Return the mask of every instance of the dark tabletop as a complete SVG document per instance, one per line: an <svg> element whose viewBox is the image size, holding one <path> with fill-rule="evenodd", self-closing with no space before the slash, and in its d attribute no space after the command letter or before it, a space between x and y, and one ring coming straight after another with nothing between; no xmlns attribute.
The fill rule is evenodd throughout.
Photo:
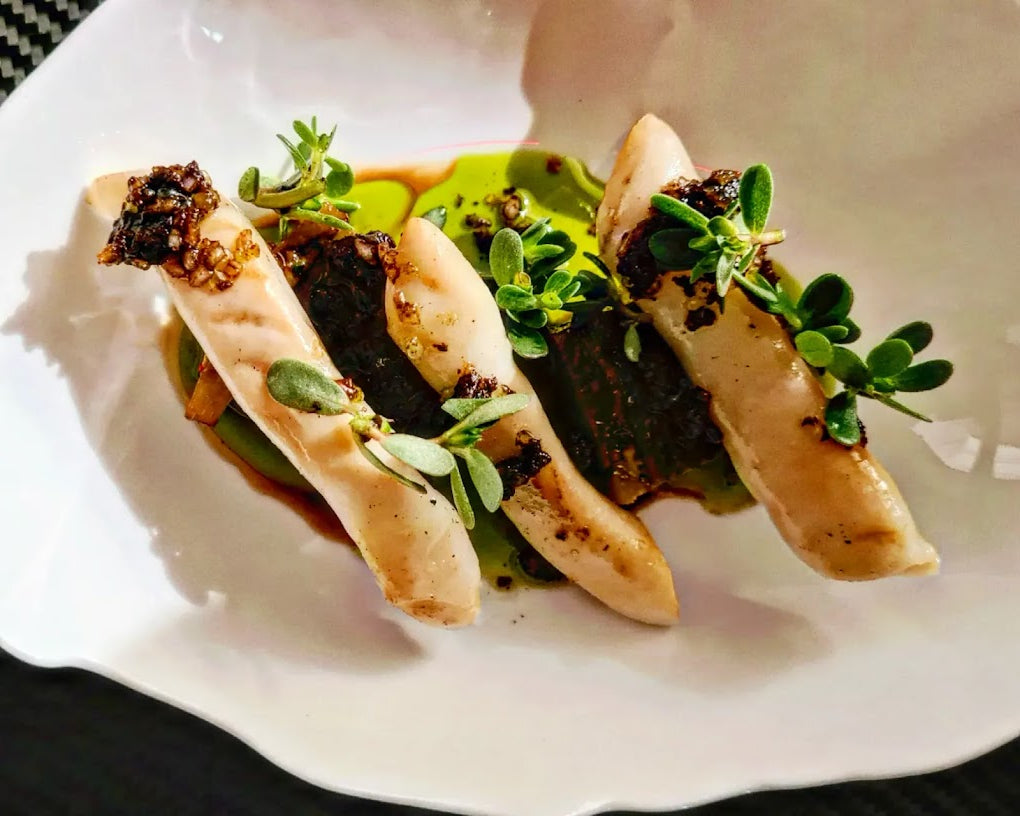
<svg viewBox="0 0 1020 816"><path fill-rule="evenodd" d="M0 651L0 814L246 814L368 814L376 816L422 816L434 812L368 802L330 793L294 779L230 736L196 718L81 670L44 670L28 666ZM731 814L859 814L863 816L949 816L972 814L1012 816L1020 811L1020 739L955 769L905 779L849 783L802 790L759 793L683 812L688 816L727 816ZM0 102L100 0L0 0Z"/></svg>

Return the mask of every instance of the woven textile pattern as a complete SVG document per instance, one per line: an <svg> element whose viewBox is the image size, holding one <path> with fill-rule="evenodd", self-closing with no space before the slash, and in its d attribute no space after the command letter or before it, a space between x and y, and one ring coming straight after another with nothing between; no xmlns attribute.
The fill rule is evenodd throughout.
<svg viewBox="0 0 1020 816"><path fill-rule="evenodd" d="M100 0L0 0L0 103L4 100L17 84L65 37L67 33L93 9L100 4Z"/></svg>

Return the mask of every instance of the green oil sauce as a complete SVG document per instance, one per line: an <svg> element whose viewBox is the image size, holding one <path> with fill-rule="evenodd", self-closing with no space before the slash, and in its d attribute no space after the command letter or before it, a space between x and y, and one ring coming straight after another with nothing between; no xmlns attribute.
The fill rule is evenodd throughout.
<svg viewBox="0 0 1020 816"><path fill-rule="evenodd" d="M556 228L565 231L577 245L578 251L567 267L575 269L592 265L583 259L583 251L596 252L597 246L592 227L602 186L578 164L543 151L520 150L515 152L463 156L436 172L437 182L418 192L414 188L423 186L419 175L402 182L405 172L395 169L391 178L376 178L355 184L349 196L362 205L349 219L357 231L382 230L397 238L402 230L403 223L409 215L421 216L437 207L445 208L447 215L444 231L473 265L484 274L488 271L487 260L480 251L474 233L478 218L490 221L493 233L503 226L500 214L503 199L511 191L521 198L524 212L530 221L552 216Z"/></svg>

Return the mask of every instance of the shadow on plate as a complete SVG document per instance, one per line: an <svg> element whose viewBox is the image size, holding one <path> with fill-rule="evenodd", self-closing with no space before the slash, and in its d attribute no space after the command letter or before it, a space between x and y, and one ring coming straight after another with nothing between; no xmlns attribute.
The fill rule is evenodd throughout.
<svg viewBox="0 0 1020 816"><path fill-rule="evenodd" d="M156 353L166 317L162 287L156 275L129 268L102 268L93 259L110 226L82 200L78 204L69 241L61 250L32 253L25 276L29 296L0 330L22 338L27 350L41 349L67 382L85 434L134 516L152 535L151 546L178 592L202 611L179 622L192 633L197 627L210 642L274 653L291 660L367 672L398 670L420 656L420 648L398 625L380 616L378 591L351 548L322 540L297 513L281 522L276 502L252 494L235 471L219 460L199 468L190 465L198 429L188 425Z"/></svg>

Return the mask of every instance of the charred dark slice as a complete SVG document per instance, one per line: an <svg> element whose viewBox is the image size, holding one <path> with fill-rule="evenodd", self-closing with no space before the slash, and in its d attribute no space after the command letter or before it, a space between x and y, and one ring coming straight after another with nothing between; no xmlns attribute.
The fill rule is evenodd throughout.
<svg viewBox="0 0 1020 816"><path fill-rule="evenodd" d="M391 237L378 231L364 235L347 235L338 239L317 238L300 247L288 249L289 257L299 254L301 263L297 269L299 278L295 291L337 368L361 387L369 401L378 412L392 420L402 432L428 437L438 435L449 425L449 417L441 411L439 398L411 362L388 335L383 304L386 278L379 255L394 247Z"/></svg>
<svg viewBox="0 0 1020 816"><path fill-rule="evenodd" d="M617 268L633 298L653 297L661 284L660 277L663 270L658 266L648 246L648 240L655 232L680 226L674 218L650 208L648 218L631 231L621 249ZM679 180L662 189L663 193L686 203L709 218L722 214L738 198L740 173L732 170L717 170L704 180Z"/></svg>
<svg viewBox="0 0 1020 816"><path fill-rule="evenodd" d="M193 161L186 165L156 166L149 175L129 178L128 194L106 244L97 257L105 265L125 263L144 269L157 264L175 277L186 278L192 286L226 290L240 274L245 262L259 255L259 248L252 238L252 230L241 230L232 249L200 236L200 227L203 220L219 206L220 199L207 174Z"/></svg>
<svg viewBox="0 0 1020 816"><path fill-rule="evenodd" d="M647 493L676 487L685 473L722 455L721 434L709 416L709 395L691 382L669 347L655 331L641 331L642 352L636 364L624 356L624 328L615 312L602 312L569 331L551 335L549 357L523 365L537 391L555 429L579 469L589 481L620 504L631 504Z"/></svg>

